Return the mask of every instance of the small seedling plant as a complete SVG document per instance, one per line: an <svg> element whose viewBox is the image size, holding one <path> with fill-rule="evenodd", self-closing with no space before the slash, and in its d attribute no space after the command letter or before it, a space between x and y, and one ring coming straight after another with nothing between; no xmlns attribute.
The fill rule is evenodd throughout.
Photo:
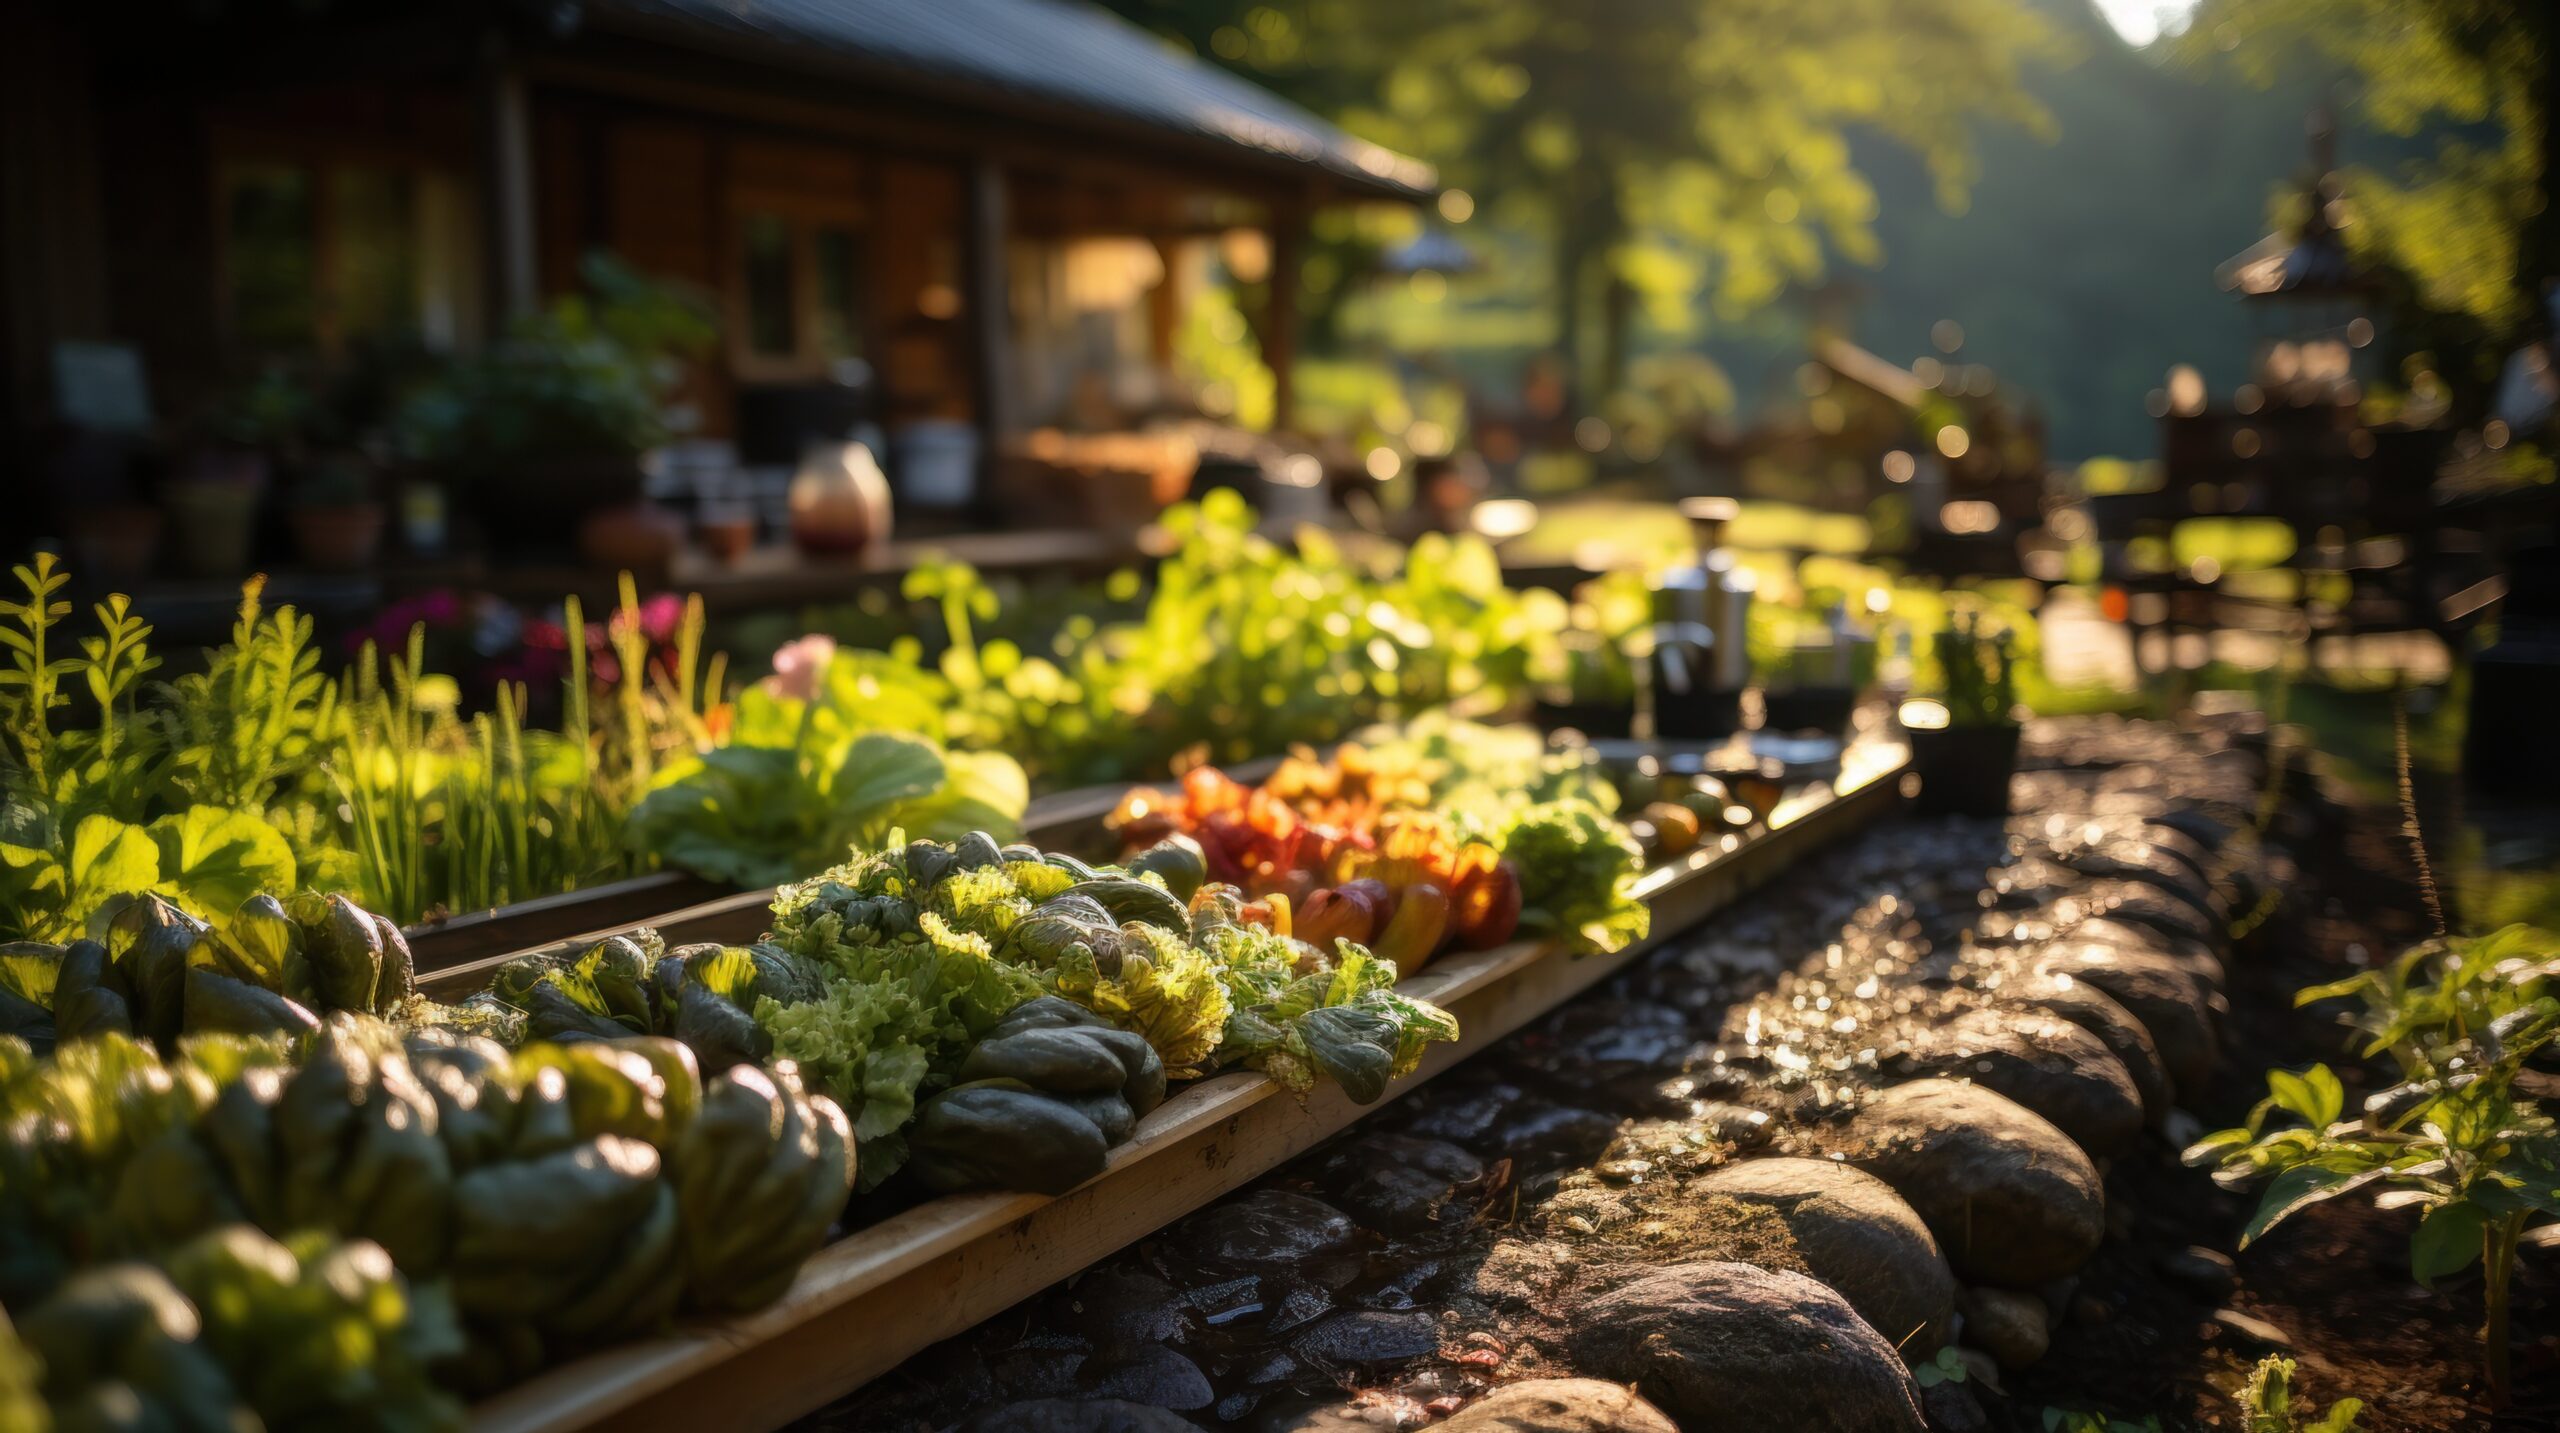
<svg viewBox="0 0 2560 1433"><path fill-rule="evenodd" d="M2017 700L2015 677L2015 636L2007 629L1986 630L1978 614L1966 611L1936 636L1936 651L1943 672L1944 700L1952 726L2000 726L2014 723Z"/></svg>
<svg viewBox="0 0 2560 1433"><path fill-rule="evenodd" d="M2272 1355L2256 1364L2238 1397L2245 1420L2244 1433L2363 1433L2359 1418L2363 1408L2362 1400L2350 1397L2338 1400L2324 1412L2296 1405L2293 1384L2295 1361Z"/></svg>
<svg viewBox="0 0 2560 1433"><path fill-rule="evenodd" d="M2482 939L2429 942L2379 970L2300 992L2298 1003L2352 995L2365 1005L2355 1023L2369 1035L2366 1055L2392 1054L2400 1082L2365 1098L2360 1119L2346 1120L2344 1085L2328 1066L2268 1072L2268 1092L2240 1127L2211 1134L2185 1151L2187 1163L2215 1168L2215 1180L2233 1189L2266 1182L2261 1202L2240 1237L2243 1249L2300 1209L2373 1185L2379 1206L2419 1211L2410 1252L2412 1273L2423 1285L2483 1263L2485 1365L2492 1398L2503 1405L2509 1390L2508 1296L2514 1264L2531 1219L2560 1214L2560 1127L2515 1085L2528 1060L2560 1037L2560 1000L2544 992L2554 969L2550 935L2512 927Z"/></svg>

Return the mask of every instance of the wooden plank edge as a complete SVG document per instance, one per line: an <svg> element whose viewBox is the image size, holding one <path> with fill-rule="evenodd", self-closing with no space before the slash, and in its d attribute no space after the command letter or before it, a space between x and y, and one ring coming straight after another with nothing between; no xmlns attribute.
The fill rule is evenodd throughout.
<svg viewBox="0 0 2560 1433"><path fill-rule="evenodd" d="M707 940L741 944L763 935L775 888L706 896L717 885L680 872L659 872L606 886L506 907L411 933L420 993L450 1004L483 989L499 966L531 951L562 943L594 941L647 924L657 929L674 945ZM1107 784L1061 792L1032 801L1023 819L1023 838L1039 843L1080 828L1098 826L1130 788L1129 784ZM480 930L503 929L508 934L468 944L442 933L466 921L481 922ZM582 900L596 900L590 919L576 922ZM433 953L418 948L423 939Z"/></svg>
<svg viewBox="0 0 2560 1433"><path fill-rule="evenodd" d="M527 900L403 928L418 970L428 972L474 962L495 953L512 953L590 930L643 921L656 912L690 906L726 893L729 887L678 870L661 870L578 890Z"/></svg>
<svg viewBox="0 0 2560 1433"><path fill-rule="evenodd" d="M859 1387L936 1341L965 1330L1235 1189L1375 1112L1326 1085L1300 1105L1264 1076L1240 1070L1197 1083L1150 1115L1099 1176L1059 1197L998 1193L948 1197L904 1212L820 1250L777 1304L745 1318L690 1324L662 1337L616 1347L546 1372L475 1406L472 1425L488 1433L556 1433L606 1424L622 1429L776 1426ZM1655 903L1656 925L1648 939L1612 955L1575 957L1558 944L1521 942L1482 954L1448 957L1412 980L1412 993L1441 1002L1461 1019L1462 1039L1437 1047L1386 1098L1401 1098L1769 880L1804 852L1849 834L1899 798L1896 765L1730 850L1705 849L1647 874L1645 893ZM1123 1186L1149 1180L1154 1197L1133 1202Z"/></svg>

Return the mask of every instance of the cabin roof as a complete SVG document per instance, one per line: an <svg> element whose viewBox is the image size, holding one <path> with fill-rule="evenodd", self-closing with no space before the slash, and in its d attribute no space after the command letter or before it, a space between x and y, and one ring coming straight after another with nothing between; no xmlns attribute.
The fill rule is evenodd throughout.
<svg viewBox="0 0 2560 1433"><path fill-rule="evenodd" d="M848 75L879 88L971 104L1032 121L1133 125L1219 146L1257 163L1310 170L1355 193L1413 201L1433 195L1437 178L1429 165L1358 138L1250 81L1170 47L1141 28L1081 0L605 0L588 0L584 23L758 63Z"/></svg>

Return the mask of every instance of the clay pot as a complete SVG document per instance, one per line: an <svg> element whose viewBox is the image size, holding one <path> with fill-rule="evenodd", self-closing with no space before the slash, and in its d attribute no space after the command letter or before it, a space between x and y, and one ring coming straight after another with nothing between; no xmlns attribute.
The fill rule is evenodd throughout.
<svg viewBox="0 0 2560 1433"><path fill-rule="evenodd" d="M364 501L347 503L308 504L294 506L289 514L298 552L305 565L321 572L344 572L358 570L370 564L379 552L386 522L386 510L380 502Z"/></svg>
<svg viewBox="0 0 2560 1433"><path fill-rule="evenodd" d="M736 566L754 546L757 526L753 515L741 514L736 516L706 517L697 522L697 534L699 539L715 560L725 566Z"/></svg>

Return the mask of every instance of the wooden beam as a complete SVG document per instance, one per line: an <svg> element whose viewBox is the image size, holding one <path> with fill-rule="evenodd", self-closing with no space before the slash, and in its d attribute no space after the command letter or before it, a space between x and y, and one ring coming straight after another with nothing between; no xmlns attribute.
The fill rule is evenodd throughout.
<svg viewBox="0 0 2560 1433"><path fill-rule="evenodd" d="M971 163L965 198L964 243L964 312L970 330L977 424L982 440L981 462L992 461L1000 444L1014 431L1018 419L1012 395L1012 335L1006 248L1009 232L1007 176L1001 162L982 155Z"/></svg>
<svg viewBox="0 0 2560 1433"><path fill-rule="evenodd" d="M1148 339L1150 359L1159 374L1171 373L1183 311L1179 263L1183 246L1182 236L1170 233L1160 233L1151 237L1162 271L1160 280L1147 294Z"/></svg>
<svg viewBox="0 0 2560 1433"><path fill-rule="evenodd" d="M1261 334L1264 358L1274 375L1272 428L1276 432L1288 432L1294 424L1294 363L1297 351L1298 289L1307 211L1295 204L1275 205L1269 224L1269 266L1266 307Z"/></svg>
<svg viewBox="0 0 2560 1433"><path fill-rule="evenodd" d="M534 312L540 301L535 205L533 130L529 87L522 69L502 52L493 56L482 78L481 103L484 152L482 205L489 262L492 333L501 330L509 320Z"/></svg>

